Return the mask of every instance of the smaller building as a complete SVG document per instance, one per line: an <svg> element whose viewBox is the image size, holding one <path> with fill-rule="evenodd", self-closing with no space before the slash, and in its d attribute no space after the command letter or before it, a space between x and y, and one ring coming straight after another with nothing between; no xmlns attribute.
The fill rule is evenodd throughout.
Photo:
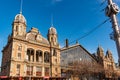
<svg viewBox="0 0 120 80"><path fill-rule="evenodd" d="M96 69L95 65L97 65L97 60L92 56L94 55L92 55L83 47L79 44L78 43L76 44L71 46L67 46L61 49L61 76L64 77L65 77L72 80L77 80L87 78L93 80L91 79L96 78L96 76L92 74L95 72L95 67ZM87 76L90 75L92 76Z"/></svg>
<svg viewBox="0 0 120 80"><path fill-rule="evenodd" d="M106 55L104 55L104 51L102 47L99 46L97 49L97 50L96 54L92 54L87 51L84 47L77 43L77 44L70 46L67 44L66 47L62 48L61 51L61 76L65 77L72 80L77 80L86 79L84 78L93 80L108 79L117 79L119 75L120 71L120 69L115 66L115 64L112 54L113 53L109 50L106 51ZM68 41L65 42L68 43Z"/></svg>
<svg viewBox="0 0 120 80"><path fill-rule="evenodd" d="M117 71L118 69L115 65L114 58L113 60L112 52L109 50L106 51L106 55L104 55L104 51L102 47L100 45L97 49L96 55L94 56L98 62L98 63L102 65L104 69L104 78L117 78Z"/></svg>

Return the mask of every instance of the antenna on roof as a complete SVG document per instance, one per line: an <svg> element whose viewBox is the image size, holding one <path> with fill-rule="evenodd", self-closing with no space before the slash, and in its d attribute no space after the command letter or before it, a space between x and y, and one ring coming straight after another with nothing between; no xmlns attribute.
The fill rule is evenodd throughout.
<svg viewBox="0 0 120 80"><path fill-rule="evenodd" d="M23 0L20 0L20 14L22 14L22 12Z"/></svg>
<svg viewBox="0 0 120 80"><path fill-rule="evenodd" d="M53 28L53 14L51 14L51 25Z"/></svg>

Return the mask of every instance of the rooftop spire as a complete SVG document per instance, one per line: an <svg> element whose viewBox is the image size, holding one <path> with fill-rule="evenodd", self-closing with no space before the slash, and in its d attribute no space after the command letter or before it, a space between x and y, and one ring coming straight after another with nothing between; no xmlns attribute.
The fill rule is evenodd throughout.
<svg viewBox="0 0 120 80"><path fill-rule="evenodd" d="M22 14L22 12L23 0L20 0L20 14Z"/></svg>
<svg viewBox="0 0 120 80"><path fill-rule="evenodd" d="M51 14L51 25L53 28L53 14Z"/></svg>

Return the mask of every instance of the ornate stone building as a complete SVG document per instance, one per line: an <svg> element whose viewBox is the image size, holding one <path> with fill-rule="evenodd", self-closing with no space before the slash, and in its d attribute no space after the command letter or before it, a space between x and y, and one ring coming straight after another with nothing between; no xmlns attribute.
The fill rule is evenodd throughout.
<svg viewBox="0 0 120 80"><path fill-rule="evenodd" d="M61 75L64 76L68 76L66 77L72 80L84 80L88 79L93 80L94 78L94 80L111 79L117 79L120 74L120 69L115 66L115 64L112 54L110 50L107 50L106 55L104 55L104 51L100 45L97 49L97 52L94 54L89 53L83 46L77 43L77 44L69 46L68 45L67 43L66 47L62 48L61 51Z"/></svg>
<svg viewBox="0 0 120 80"><path fill-rule="evenodd" d="M31 77L59 77L61 76L60 59L60 48L57 37L57 32L56 30L52 25L48 31L47 38L49 39L44 38L38 30L37 28L33 28L28 32L26 32L27 25L25 17L21 13L16 15L14 20L12 24L12 34L8 37L8 41L6 46L3 48L2 53L3 56L2 57L1 74L6 76L10 76L14 77L16 76Z"/></svg>
<svg viewBox="0 0 120 80"><path fill-rule="evenodd" d="M96 76L90 75L92 76L88 76L92 73L91 72L95 73L95 70L93 70L98 68L92 66L95 66L92 64L97 64L97 60L81 45L77 43L74 45L67 46L61 49L61 75L62 77L66 77L71 80L86 80L90 79L91 80L95 79L96 80Z"/></svg>
<svg viewBox="0 0 120 80"><path fill-rule="evenodd" d="M107 50L106 55L104 55L104 51L102 47L99 46L97 49L97 55L95 56L98 62L98 63L102 65L104 69L104 75L105 73L104 77L107 78L112 78L116 77L117 73L116 74L117 69L115 65L115 64L112 54L110 50Z"/></svg>
<svg viewBox="0 0 120 80"><path fill-rule="evenodd" d="M105 56L104 57L104 52L102 48L99 46L95 55L90 54L86 49L79 44L78 43L74 45L70 46L66 45L66 47L62 48L60 48L58 41L57 31L56 30L53 26L53 24L49 29L47 35L47 39L43 37L37 28L31 28L31 30L27 32L26 31L27 25L25 17L21 13L16 15L12 25L12 34L8 36L8 41L5 47L3 48L2 53L2 57L1 74L2 76L21 77L19 76L26 77L47 77L45 78L54 77L58 77L58 78L62 76L63 77L70 78L74 80L76 80L78 79L80 75L79 74L82 74L82 78L86 78L88 74L88 73L92 73L92 76L93 77L89 76L89 78L93 79L94 78L98 79L99 78L95 75L93 75L94 74L99 72L95 70L97 69L101 70L97 67L101 67L99 66L93 65L96 64L96 63L102 65L102 69L104 69L104 78L111 78L116 77L116 71L118 71L115 66L114 60L110 51L110 50L107 51ZM73 75L73 72L77 72L78 73L77 78L76 75L74 79ZM78 66L76 67L76 61ZM82 70L84 71L80 71L80 68ZM66 71L67 73L67 74L65 73ZM84 72L84 77L83 75ZM71 71L72 69L72 73Z"/></svg>

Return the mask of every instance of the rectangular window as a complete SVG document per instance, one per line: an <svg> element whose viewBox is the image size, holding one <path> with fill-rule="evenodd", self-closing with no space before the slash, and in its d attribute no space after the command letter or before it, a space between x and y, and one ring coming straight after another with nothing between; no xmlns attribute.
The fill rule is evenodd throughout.
<svg viewBox="0 0 120 80"><path fill-rule="evenodd" d="M42 67L36 67L36 76L42 76Z"/></svg>
<svg viewBox="0 0 120 80"><path fill-rule="evenodd" d="M55 63L57 64L57 59L55 59Z"/></svg>
<svg viewBox="0 0 120 80"><path fill-rule="evenodd" d="M27 70L26 75L33 75L33 66L27 66Z"/></svg>
<svg viewBox="0 0 120 80"><path fill-rule="evenodd" d="M18 45L18 51L22 51L22 46L20 45Z"/></svg>
<svg viewBox="0 0 120 80"><path fill-rule="evenodd" d="M18 53L18 58L20 61L21 57L21 53Z"/></svg>
<svg viewBox="0 0 120 80"><path fill-rule="evenodd" d="M58 72L58 70L59 69L55 68L55 71Z"/></svg>
<svg viewBox="0 0 120 80"><path fill-rule="evenodd" d="M53 52L53 56L57 56L57 52L54 48Z"/></svg>
<svg viewBox="0 0 120 80"><path fill-rule="evenodd" d="M17 64L17 68L16 73L17 76L20 76L20 64Z"/></svg>
<svg viewBox="0 0 120 80"><path fill-rule="evenodd" d="M49 68L47 66L45 69L45 76L49 76Z"/></svg>

